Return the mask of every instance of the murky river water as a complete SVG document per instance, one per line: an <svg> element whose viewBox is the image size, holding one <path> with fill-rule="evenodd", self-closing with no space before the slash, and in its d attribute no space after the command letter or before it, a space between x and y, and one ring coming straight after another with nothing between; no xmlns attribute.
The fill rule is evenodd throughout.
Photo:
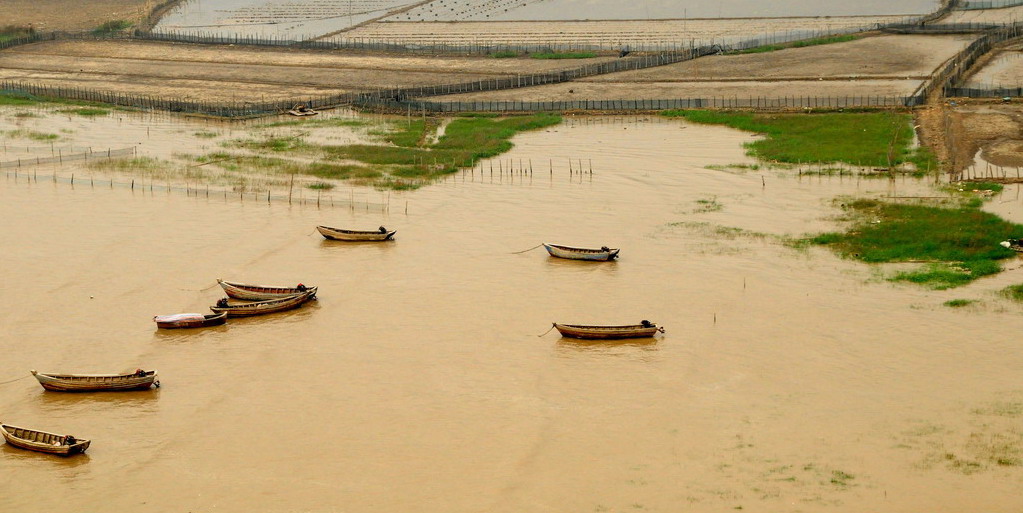
<svg viewBox="0 0 1023 513"><path fill-rule="evenodd" d="M740 145L751 136L727 129L644 119L583 118L544 132L521 134L507 160L534 161L533 179L463 176L397 197L389 212L220 199L14 178L0 179L0 350L0 383L27 376L29 369L58 372L109 372L140 367L159 369L164 387L148 392L76 395L45 392L31 378L0 385L0 421L93 439L88 455L62 459L0 446L0 511L75 509L83 511L361 512L812 511L1019 511L1023 469L1010 461L1020 456L1020 311L992 292L1020 277L1019 270L957 291L937 292L879 281L874 270L818 249L791 250L771 238L832 228L830 200L838 195L933 194L923 182L793 177L788 171L729 173L704 166L749 163ZM152 315L204 310L220 296L217 277L247 282L319 285L320 301L290 313L238 320L217 329L155 331ZM578 342L543 333L552 322L629 323L644 319L663 324L668 333L652 341L619 344ZM623 248L619 262L591 264L554 260L539 250L515 254L543 241ZM312 231L317 224L399 230L393 244L352 245L326 242ZM173 136L129 139L114 120L99 118L80 137L109 137L150 153L188 146ZM1018 193L1012 189L993 202L1005 216L1023 218ZM569 158L592 162L593 175L567 175ZM941 305L952 298L980 299L978 305L954 310ZM725 236L715 227L735 227L764 235ZM558 162L553 176L538 163Z"/></svg>

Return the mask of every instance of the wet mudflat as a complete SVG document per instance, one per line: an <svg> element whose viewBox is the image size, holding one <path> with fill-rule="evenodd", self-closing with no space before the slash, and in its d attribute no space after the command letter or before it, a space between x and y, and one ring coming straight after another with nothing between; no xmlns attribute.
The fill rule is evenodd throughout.
<svg viewBox="0 0 1023 513"><path fill-rule="evenodd" d="M1015 511L1021 506L1021 412L1019 308L993 294L1020 271L943 293L883 282L876 270L817 249L791 249L778 239L836 227L831 199L841 195L934 195L926 181L797 176L788 170L747 170L727 165L752 164L740 146L753 136L728 129L648 118L582 118L513 139L517 146L493 165L533 161L533 175L460 174L412 193L392 193L388 211L189 196L5 176L0 182L0 227L5 263L0 268L0 382L39 371L100 372L142 367L159 369L163 388L147 392L91 395L46 394L31 378L0 386L1 421L93 439L88 455L63 460L1 446L0 510L53 509L72 500L85 509L167 511L736 511ZM204 310L220 296L216 279L320 286L320 300L299 310L200 331L158 332L150 319L156 314ZM125 117L72 120L64 144L86 145L101 137L157 155L173 151L200 153L206 123ZM644 319L663 324L668 333L654 340L617 344L577 342L543 333L552 322L629 323ZM623 248L619 262L595 264L553 260L539 250L513 255L542 242ZM381 224L399 230L394 243L350 245L326 242L312 230L317 224L372 229ZM1023 218L1018 190L1008 187L991 205L1013 221ZM959 296L981 301L956 311L941 304ZM569 175L567 160L577 159L594 174ZM153 122L149 138L125 125Z"/></svg>

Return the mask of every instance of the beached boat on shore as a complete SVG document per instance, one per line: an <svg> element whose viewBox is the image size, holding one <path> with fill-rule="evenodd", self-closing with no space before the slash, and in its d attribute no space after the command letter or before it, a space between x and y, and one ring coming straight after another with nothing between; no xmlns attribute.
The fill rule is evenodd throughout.
<svg viewBox="0 0 1023 513"><path fill-rule="evenodd" d="M315 296L315 290L310 290L303 293L271 300L232 304L228 303L226 299L222 300L215 306L209 308L216 313L226 313L228 317L238 317L262 315L284 311L296 308L310 300Z"/></svg>
<svg viewBox="0 0 1023 513"><path fill-rule="evenodd" d="M245 284L218 279L217 281L224 290L227 295L231 298L249 301L262 301L282 298L304 293L310 291L315 295L318 287L312 286L306 286L300 283L295 287L271 286L262 286Z"/></svg>
<svg viewBox="0 0 1023 513"><path fill-rule="evenodd" d="M599 249L580 248L544 243L543 245L550 255L555 257L567 259L597 261L609 261L613 260L617 257L620 250L619 248L610 248L605 246Z"/></svg>
<svg viewBox="0 0 1023 513"><path fill-rule="evenodd" d="M554 327L565 337L584 339L619 339L653 337L658 332L664 333L663 328L644 320L640 325L613 325L609 326L593 325L576 325L553 323Z"/></svg>
<svg viewBox="0 0 1023 513"><path fill-rule="evenodd" d="M8 444L20 448L40 452L65 456L77 453L84 453L91 443L91 440L78 439L70 435L62 435L3 424L0 424L0 432Z"/></svg>
<svg viewBox="0 0 1023 513"><path fill-rule="evenodd" d="M377 231L364 231L348 230L323 226L315 227L326 239L339 241L354 242L377 242L391 240L397 230L388 230L382 226Z"/></svg>
<svg viewBox="0 0 1023 513"><path fill-rule="evenodd" d="M177 314L158 316L154 316L154 320L160 329L170 329L197 328L222 325L226 322L227 314L182 313L184 314Z"/></svg>
<svg viewBox="0 0 1023 513"><path fill-rule="evenodd" d="M146 371L139 369L129 374L72 374L42 373L32 370L31 374L36 378L44 389L52 391L73 392L110 391L143 390L159 386L157 371Z"/></svg>
<svg viewBox="0 0 1023 513"><path fill-rule="evenodd" d="M1014 251L1023 253L1023 239L1007 239L999 244L1004 247Z"/></svg>

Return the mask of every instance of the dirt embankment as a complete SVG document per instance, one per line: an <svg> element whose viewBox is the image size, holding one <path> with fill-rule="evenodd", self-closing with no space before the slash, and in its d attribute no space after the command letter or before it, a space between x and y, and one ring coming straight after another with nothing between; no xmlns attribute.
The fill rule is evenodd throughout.
<svg viewBox="0 0 1023 513"><path fill-rule="evenodd" d="M308 97L387 88L448 84L507 77L517 74L551 71L573 66L562 61L529 59L498 59L483 57L424 57L245 46L218 46L136 41L58 41L19 46L0 52L0 78L56 87L79 87L119 93L207 101L257 101ZM606 58L587 60L600 63Z"/></svg>
<svg viewBox="0 0 1023 513"><path fill-rule="evenodd" d="M939 66L971 42L974 36L882 35L842 43L787 49L764 53L713 56L671 65L590 77L569 83L520 89L445 96L441 99L456 101L546 101L698 98L748 98L909 96Z"/></svg>
<svg viewBox="0 0 1023 513"><path fill-rule="evenodd" d="M996 166L1009 167L1023 167L1023 104L1018 103L1001 104L990 101L975 103L961 99L956 101L956 105L949 108L949 134L954 166L957 171L975 164L974 159L979 150L982 159ZM969 102L964 105L962 101Z"/></svg>

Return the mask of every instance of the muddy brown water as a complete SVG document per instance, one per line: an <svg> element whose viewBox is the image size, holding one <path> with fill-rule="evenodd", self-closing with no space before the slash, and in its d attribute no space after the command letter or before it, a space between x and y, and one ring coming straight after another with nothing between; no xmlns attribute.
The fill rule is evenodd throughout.
<svg viewBox="0 0 1023 513"><path fill-rule="evenodd" d="M1020 310L993 292L1021 276L1017 271L958 290L940 292L883 282L873 269L818 249L790 250L772 237L833 229L831 199L840 195L933 195L926 182L794 177L790 171L721 171L705 166L750 163L740 146L752 136L733 130L645 118L583 118L544 131L519 135L503 162L533 161L533 178L462 175L391 200L410 207L383 212L219 199L12 177L0 179L0 291L0 382L27 376L29 371L109 372L140 367L159 369L163 388L144 392L72 395L46 392L31 378L0 385L0 421L92 439L88 455L62 459L0 446L0 511L52 510L69 505L93 511L353 512L692 511L1017 511L1022 505L1018 406L1023 402ZM289 313L239 320L207 330L156 331L151 316L207 309L219 296L217 277L255 283L319 285L319 301ZM617 344L572 341L544 331L553 323L632 323L644 318L664 325L667 333L653 340ZM513 255L541 242L624 248L617 263L583 263L551 259L540 249ZM399 231L393 244L328 243L312 231L316 224L372 229L382 224ZM166 135L142 144L146 151L198 143L179 136L205 127L188 121L151 119ZM67 143L106 135L119 145L133 142L112 118L99 118ZM1013 188L992 202L1008 217L1023 218L1020 196ZM568 176L567 159L580 159L594 174ZM953 297L981 300L962 310L941 306ZM728 237L714 227L734 227L765 235Z"/></svg>

